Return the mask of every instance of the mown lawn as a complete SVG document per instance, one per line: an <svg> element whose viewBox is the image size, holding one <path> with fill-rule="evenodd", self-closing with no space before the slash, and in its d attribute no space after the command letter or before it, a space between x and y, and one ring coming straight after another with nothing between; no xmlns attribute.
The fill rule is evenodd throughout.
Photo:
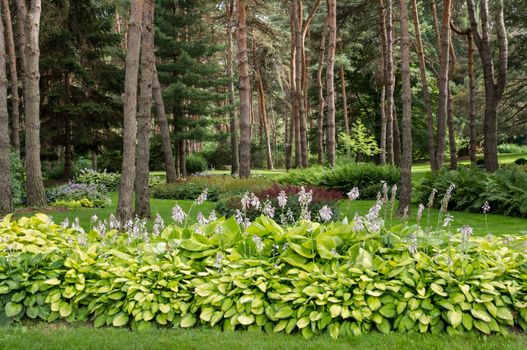
<svg viewBox="0 0 527 350"><path fill-rule="evenodd" d="M269 334L248 331L228 333L203 328L190 330L174 329L155 329L144 331L134 331L112 328L96 329L86 326L76 326L72 327L51 325L32 325L0 329L0 345L2 349L61 350L91 349L112 350L124 349L128 350L213 349L245 350L256 349L299 349L303 350L340 349L387 349L400 350L404 349L419 350L423 349L432 350L491 350L498 349L523 350L527 348L527 337L523 335L482 337L473 335L454 335L408 334L394 333L389 335L371 334L355 337L340 338L336 341L325 335L306 340L299 335Z"/></svg>

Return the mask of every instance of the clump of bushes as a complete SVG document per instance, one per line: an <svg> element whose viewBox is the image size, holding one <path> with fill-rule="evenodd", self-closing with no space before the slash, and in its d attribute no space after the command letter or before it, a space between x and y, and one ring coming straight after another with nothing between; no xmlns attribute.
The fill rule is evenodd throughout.
<svg viewBox="0 0 527 350"><path fill-rule="evenodd" d="M24 204L26 200L26 175L24 166L22 162L16 152L12 151L10 152L11 184L11 189L13 200L13 204L16 206Z"/></svg>
<svg viewBox="0 0 527 350"><path fill-rule="evenodd" d="M106 169L102 171L98 171L90 169L82 169L79 174L76 178L76 183L99 185L103 185L110 192L115 192L119 191L120 182L121 174L119 173L107 172ZM157 186L163 183L163 181L160 177L151 175L149 177L149 187Z"/></svg>
<svg viewBox="0 0 527 350"><path fill-rule="evenodd" d="M397 233L384 229L371 233L356 222L323 224L303 222L291 227L282 227L269 218L261 217L246 227L231 219L219 219L185 228L170 225L153 232L144 232L144 227L130 227L127 235L98 226L85 233L75 226L53 224L48 216L38 214L18 221L1 220L0 263L0 307L4 321L13 322L30 319L52 322L89 322L95 326L129 327L139 330L154 326L190 328L201 326L227 331L252 329L268 332L298 333L307 338L320 334L328 334L334 338L378 332L429 333L446 333L509 334L520 330L527 331L527 269L526 236L509 236L501 238L472 237L468 229L458 234L442 231L425 234L415 226L398 229Z"/></svg>
<svg viewBox="0 0 527 350"><path fill-rule="evenodd" d="M208 186L205 184L193 182L181 181L174 184L160 184L153 187L151 193L154 198L166 199L194 200L208 187L208 201L217 201L219 196L220 191L218 187L214 186Z"/></svg>
<svg viewBox="0 0 527 350"><path fill-rule="evenodd" d="M520 153L527 153L527 146L523 145L519 145L511 143L504 143L499 145L498 146L498 152L501 153L507 154Z"/></svg>
<svg viewBox="0 0 527 350"><path fill-rule="evenodd" d="M518 165L527 165L527 159L523 158L519 158L517 159L516 159L514 163Z"/></svg>
<svg viewBox="0 0 527 350"><path fill-rule="evenodd" d="M63 206L72 208L81 207L106 207L111 205L111 199L107 194L108 191L104 185L96 184L83 184L70 182L70 183L46 190L46 194L48 202L55 206Z"/></svg>
<svg viewBox="0 0 527 350"><path fill-rule="evenodd" d="M279 182L286 184L320 186L333 189L337 189L343 192L348 192L354 187L361 188L361 199L374 199L382 188L382 181L386 182L389 187L400 182L400 173L399 169L393 166L380 166L370 163L348 163L346 164L338 165L333 168L327 168L317 167L292 171L279 178Z"/></svg>
<svg viewBox="0 0 527 350"><path fill-rule="evenodd" d="M434 188L438 191L438 196L443 196L451 183L455 185L449 205L451 209L462 211L481 212L482 207L486 201L490 204L491 212L505 215L527 217L527 173L523 172L517 165L501 168L493 173L489 173L477 167L462 167L454 171L443 169L436 173L427 175L418 190L418 200L423 203L427 203L428 197ZM440 205L438 200L435 205Z"/></svg>
<svg viewBox="0 0 527 350"><path fill-rule="evenodd" d="M196 154L193 154L186 157L186 169L189 174L195 174L205 172L208 168L207 162L205 158L201 156Z"/></svg>

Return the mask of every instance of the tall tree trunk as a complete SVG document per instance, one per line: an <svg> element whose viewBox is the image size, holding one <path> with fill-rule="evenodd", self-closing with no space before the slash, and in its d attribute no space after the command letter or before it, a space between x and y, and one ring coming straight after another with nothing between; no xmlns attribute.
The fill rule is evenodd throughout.
<svg viewBox="0 0 527 350"><path fill-rule="evenodd" d="M0 218L8 214L13 211L13 205L11 187L11 174L10 163L9 140L9 126L7 100L7 83L8 85L6 69L6 51L4 37L4 24L0 15Z"/></svg>
<svg viewBox="0 0 527 350"><path fill-rule="evenodd" d="M295 10L294 26L296 51L295 62L295 96L298 114L299 148L300 162L297 161L297 166L303 167L307 165L307 126L305 113L304 92L302 83L303 71L303 58L304 56L302 35L303 19L303 5L302 0L292 0L296 3Z"/></svg>
<svg viewBox="0 0 527 350"><path fill-rule="evenodd" d="M160 131L166 174L166 179L167 183L175 183L177 179L177 175L174 156L172 149L172 145L171 141L170 132L166 115L165 107L157 70L154 66L155 71L153 77L152 93L156 105L156 109Z"/></svg>
<svg viewBox="0 0 527 350"><path fill-rule="evenodd" d="M327 23L325 23L322 35L321 40L319 51L319 57L317 75L317 83L319 103L318 116L317 130L318 152L318 162L321 166L323 164L324 146L324 132L323 128L324 124L324 112L326 103L324 97L324 91L322 78L324 57L325 55L325 45L327 33Z"/></svg>
<svg viewBox="0 0 527 350"><path fill-rule="evenodd" d="M150 201L149 178L150 142L151 119L153 100L153 84L155 68L154 43L154 18L155 0L146 0L144 4L143 13L141 43L142 41L141 60L141 71L139 87L138 110L136 166L136 178L135 187L136 191L135 210L135 215L141 218L151 218Z"/></svg>
<svg viewBox="0 0 527 350"><path fill-rule="evenodd" d="M3 13L4 19L6 50L9 62L10 81L11 91L11 144L15 151L20 155L20 113L19 108L20 104L20 100L18 92L18 83L17 66L13 31L12 20L8 0L2 0Z"/></svg>
<svg viewBox="0 0 527 350"><path fill-rule="evenodd" d="M386 49L385 68L386 90L386 122L387 126L386 131L386 161L390 164L394 164L394 135L393 126L395 118L394 117L394 97L395 83L393 63L393 5L392 0L386 0L386 13L385 11L386 18Z"/></svg>
<svg viewBox="0 0 527 350"><path fill-rule="evenodd" d="M27 188L28 206L38 207L46 205L41 169L40 152L40 89L39 85L40 81L39 58L40 58L39 41L39 37L41 6L40 0L31 0L30 10L27 14L26 29L27 44L25 49L26 61L26 70L24 95L25 97L25 112L26 138L25 142L26 154L25 162L27 177Z"/></svg>
<svg viewBox="0 0 527 350"><path fill-rule="evenodd" d="M495 25L499 56L498 59L498 71L496 79L489 30L489 15L488 0L481 0L479 12L480 16L481 34L479 30L474 7L473 0L467 0L467 7L469 15L473 37L479 52L482 64L485 87L485 114L483 126L484 144L484 152L485 168L489 171L493 171L497 170L499 166L497 152L497 109L502 98L505 89L507 77L508 55L508 43L503 14L503 0L498 0L496 8L496 18Z"/></svg>
<svg viewBox="0 0 527 350"><path fill-rule="evenodd" d="M477 144L476 133L476 118L475 95L474 65L474 54L472 33L470 29L467 36L468 44L468 66L469 88L469 133L470 145L469 149L471 164L476 165L477 158L476 151Z"/></svg>
<svg viewBox="0 0 527 350"><path fill-rule="evenodd" d="M422 41L417 0L413 0L413 18L416 41L416 49L419 61L420 74L423 93L423 97L427 116L428 144L428 150L429 152L432 172L438 170L435 159L435 138L434 125L433 127L434 120L429 89L426 67L426 61Z"/></svg>
<svg viewBox="0 0 527 350"><path fill-rule="evenodd" d="M226 14L227 18L226 25L227 47L226 54L226 67L228 82L228 96L229 110L230 132L231 154L231 174L237 174L239 171L239 153L238 149L237 122L234 106L235 106L235 92L234 83L233 60L233 13L234 1L230 0L226 2Z"/></svg>
<svg viewBox="0 0 527 350"><path fill-rule="evenodd" d="M382 44L381 49L381 70L383 74L381 93L380 104L381 123L380 134L380 152L379 161L381 165L386 165L386 147L387 125L386 105L387 75L386 69L387 47L387 36L385 18L385 7L384 0L379 0L379 4L378 8L379 12L380 34Z"/></svg>
<svg viewBox="0 0 527 350"><path fill-rule="evenodd" d="M452 92L450 86L450 82L452 79L455 70L456 60L456 56L453 45L451 40L449 54L450 59L449 66L449 76L448 97L447 116L447 120L449 139L450 161L450 170L457 170L457 149L455 133L455 126L452 105L452 98L453 100Z"/></svg>
<svg viewBox="0 0 527 350"><path fill-rule="evenodd" d="M393 113L393 152L394 164L397 166L401 166L402 158L401 160L402 155L401 136L397 114L397 110L398 109L394 108Z"/></svg>
<svg viewBox="0 0 527 350"><path fill-rule="evenodd" d="M64 135L64 178L70 180L73 176L72 170L73 166L73 149L71 140L72 128L71 118L69 116L65 116Z"/></svg>
<svg viewBox="0 0 527 350"><path fill-rule="evenodd" d="M237 28L238 55L239 74L240 114L240 178L249 178L251 167L250 139L251 135L250 116L250 109L251 101L250 92L249 69L247 50L247 37L246 14L246 5L245 0L236 0L238 25Z"/></svg>
<svg viewBox="0 0 527 350"><path fill-rule="evenodd" d="M293 0L291 4L290 28L291 36L290 63L290 79L292 112L291 121L292 135L294 139L295 167L300 168L302 164L301 161L301 144L300 131L299 108L297 93L297 56L301 54L297 51L296 26L297 28L298 5L297 0Z"/></svg>
<svg viewBox="0 0 527 350"><path fill-rule="evenodd" d="M127 221L132 219L132 204L136 166L136 148L137 126L137 94L138 76L141 41L141 36L142 16L144 0L133 0L131 4L130 17L128 25L128 31L125 76L125 83L123 123L123 152L122 171L117 212L117 217L123 226Z"/></svg>
<svg viewBox="0 0 527 350"><path fill-rule="evenodd" d="M408 24L408 10L406 0L400 0L400 23L401 39L400 43L401 47L401 64L402 86L402 147L401 182L398 214L403 214L409 211L411 202L411 193L412 189L411 180L412 152L412 110L410 68L410 42Z"/></svg>
<svg viewBox="0 0 527 350"><path fill-rule="evenodd" d="M331 167L335 166L336 154L336 137L335 114L335 101L334 78L335 52L336 46L336 0L328 0L328 12L327 16L328 20L329 40L327 63L327 71L326 75L327 83L326 87L327 91L327 96L326 101L328 106L327 121L327 142L328 162Z"/></svg>
<svg viewBox="0 0 527 350"><path fill-rule="evenodd" d="M451 0L443 0L443 11L440 41L440 56L439 89L438 109L437 128L436 162L437 169L439 169L443 166L444 162L446 127L448 115L449 85L449 56L451 35L450 31L451 11Z"/></svg>
<svg viewBox="0 0 527 350"><path fill-rule="evenodd" d="M340 67L341 89L342 92L343 110L344 130L346 134L346 135L350 136L350 131L348 111L348 107L347 94L345 74L344 66L341 63ZM341 35L340 40L340 51L341 55L344 55L343 44L343 39Z"/></svg>
<svg viewBox="0 0 527 350"><path fill-rule="evenodd" d="M26 31L25 27L27 19L27 13L26 0L16 0L16 5L17 9L16 16L16 44L18 53L19 63L19 72L22 79L22 85L26 84L25 83L26 71L27 64L26 53ZM26 87L23 85L23 89Z"/></svg>

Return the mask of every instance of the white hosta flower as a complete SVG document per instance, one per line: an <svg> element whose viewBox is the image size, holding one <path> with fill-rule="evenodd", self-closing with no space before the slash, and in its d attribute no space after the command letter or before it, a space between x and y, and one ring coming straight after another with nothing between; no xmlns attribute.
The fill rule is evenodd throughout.
<svg viewBox="0 0 527 350"><path fill-rule="evenodd" d="M98 218L97 215L94 214L91 218L90 223L92 224L90 225L94 225L98 222Z"/></svg>
<svg viewBox="0 0 527 350"><path fill-rule="evenodd" d="M79 232L84 233L85 233L84 229L80 226L80 222L78 217L76 217L72 226L73 229Z"/></svg>
<svg viewBox="0 0 527 350"><path fill-rule="evenodd" d="M256 249L259 254L263 251L264 247L264 243L262 239L259 236L255 235L254 235L252 239L256 247Z"/></svg>
<svg viewBox="0 0 527 350"><path fill-rule="evenodd" d="M249 218L245 218L244 223L243 221L243 225L244 229L248 229L251 225L251 222Z"/></svg>
<svg viewBox="0 0 527 350"><path fill-rule="evenodd" d="M489 213L491 208L489 202L487 201L485 201L484 205L482 207L483 213L487 214Z"/></svg>
<svg viewBox="0 0 527 350"><path fill-rule="evenodd" d="M352 201L358 199L359 197L359 189L357 187L353 187L347 194L348 198Z"/></svg>
<svg viewBox="0 0 527 350"><path fill-rule="evenodd" d="M172 211L172 218L175 223L182 224L185 219L187 215L180 206L176 204L173 208Z"/></svg>
<svg viewBox="0 0 527 350"><path fill-rule="evenodd" d="M196 204L199 205L203 204L207 199L208 195L208 188L205 188L201 194L200 194L196 200Z"/></svg>
<svg viewBox="0 0 527 350"><path fill-rule="evenodd" d="M298 200L301 206L307 207L311 202L313 197L313 191L311 190L308 192L307 193L304 186L302 186L300 191L298 194Z"/></svg>
<svg viewBox="0 0 527 350"><path fill-rule="evenodd" d="M393 185L392 189L391 190L391 196L390 201L392 204L392 206L395 202L397 191L397 185Z"/></svg>
<svg viewBox="0 0 527 350"><path fill-rule="evenodd" d="M202 212L199 212L197 215L197 221L200 226L206 225L207 224L207 220L204 216Z"/></svg>
<svg viewBox="0 0 527 350"><path fill-rule="evenodd" d="M251 202L251 198L248 191L242 197L240 201L241 205L243 211L246 211L250 206Z"/></svg>
<svg viewBox="0 0 527 350"><path fill-rule="evenodd" d="M285 192L285 191L281 190L277 198L278 200L278 206L282 209L284 209L287 203L287 196Z"/></svg>
<svg viewBox="0 0 527 350"><path fill-rule="evenodd" d="M215 211L216 210L212 210L209 215L208 220L207 218L208 222L212 222L217 220L217 215Z"/></svg>
<svg viewBox="0 0 527 350"><path fill-rule="evenodd" d="M60 225L61 227L65 229L69 227L69 219L67 218L65 218L63 222Z"/></svg>
<svg viewBox="0 0 527 350"><path fill-rule="evenodd" d="M242 224L244 220L242 212L240 210L236 209L235 215L235 219L240 226Z"/></svg>
<svg viewBox="0 0 527 350"><path fill-rule="evenodd" d="M331 208L326 205L325 205L320 209L319 214L320 219L324 222L327 222L331 220L333 214Z"/></svg>
<svg viewBox="0 0 527 350"><path fill-rule="evenodd" d="M465 225L458 229L458 232L460 232L462 236L463 241L468 241L468 240L473 233L473 229L472 227L468 225Z"/></svg>
<svg viewBox="0 0 527 350"><path fill-rule="evenodd" d="M353 220L354 222L353 232L358 232L364 230L365 228L363 219L364 218L355 213L355 216Z"/></svg>
<svg viewBox="0 0 527 350"><path fill-rule="evenodd" d="M260 201L258 197L253 193L251 193L250 204L255 210L259 210L260 208Z"/></svg>
<svg viewBox="0 0 527 350"><path fill-rule="evenodd" d="M274 218L275 213L275 209L272 205L270 201L267 201L264 206L262 213L266 216L270 218Z"/></svg>
<svg viewBox="0 0 527 350"><path fill-rule="evenodd" d="M414 255L416 254L418 250L417 241L417 237L415 234L411 234L409 238L409 242L408 249L410 253L410 254Z"/></svg>
<svg viewBox="0 0 527 350"><path fill-rule="evenodd" d="M365 218L366 218L367 221L371 221L377 218L378 218L379 215L382 208L382 201L380 200L378 200L374 206L370 208L368 213Z"/></svg>
<svg viewBox="0 0 527 350"><path fill-rule="evenodd" d="M428 199L427 207L430 208L432 208L434 203L436 192L437 194L437 190L435 189L433 189Z"/></svg>
<svg viewBox="0 0 527 350"><path fill-rule="evenodd" d="M451 215L447 214L444 219L443 223L443 227L447 227L450 226L450 225L453 221L453 217Z"/></svg>
<svg viewBox="0 0 527 350"><path fill-rule="evenodd" d="M424 209L425 209L425 206L423 204L419 204L419 205L416 218L418 224L420 223Z"/></svg>
<svg viewBox="0 0 527 350"><path fill-rule="evenodd" d="M156 216L153 227L153 235L158 237L165 227L165 223L162 217L157 213Z"/></svg>
<svg viewBox="0 0 527 350"><path fill-rule="evenodd" d="M111 214L109 220L109 226L111 230L115 229L119 229L120 228L120 224L119 222L113 214Z"/></svg>
<svg viewBox="0 0 527 350"><path fill-rule="evenodd" d="M220 268L222 267L223 257L222 253L218 252L215 259L214 266L216 268Z"/></svg>
<svg viewBox="0 0 527 350"><path fill-rule="evenodd" d="M387 181L381 181L382 185L382 200L385 204L388 200L388 186L386 182Z"/></svg>

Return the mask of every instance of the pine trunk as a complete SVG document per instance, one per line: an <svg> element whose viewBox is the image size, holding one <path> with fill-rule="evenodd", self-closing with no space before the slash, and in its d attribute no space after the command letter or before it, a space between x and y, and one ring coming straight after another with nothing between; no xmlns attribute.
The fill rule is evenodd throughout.
<svg viewBox="0 0 527 350"><path fill-rule="evenodd" d="M385 12L386 18L386 56L385 63L386 95L386 122L387 126L386 131L386 162L389 164L394 164L395 160L394 155L394 133L393 126L395 118L394 117L394 91L395 87L393 61L393 5L392 0L387 0L386 13Z"/></svg>
<svg viewBox="0 0 527 350"><path fill-rule="evenodd" d="M399 123L397 115L397 110L398 109L394 108L393 113L393 126L392 124L393 132L393 152L394 164L397 166L401 166L402 149L401 142L401 135L399 127Z"/></svg>
<svg viewBox="0 0 527 350"><path fill-rule="evenodd" d="M19 108L20 104L20 100L18 90L18 82L17 65L14 40L12 21L8 0L2 0L5 34L5 41L6 51L9 63L9 72L11 95L11 145L17 153L20 156L20 112Z"/></svg>
<svg viewBox="0 0 527 350"><path fill-rule="evenodd" d="M41 169L40 152L40 79L39 60L40 56L39 41L41 6L40 0L32 0L29 12L27 13L26 28L26 32L27 44L25 50L26 59L24 99L25 99L25 122L26 132L25 147L26 155L25 164L27 176L27 192L28 206L33 207L40 207L46 205Z"/></svg>
<svg viewBox="0 0 527 350"><path fill-rule="evenodd" d="M267 169L272 170L274 169L272 155L270 135L268 122L265 92L261 72L259 66L255 68L256 73L258 88L258 100L259 112L262 123L262 127L264 132L267 165Z"/></svg>
<svg viewBox="0 0 527 350"><path fill-rule="evenodd" d="M150 202L149 177L150 143L151 119L153 100L153 84L155 68L154 43L154 18L155 0L146 0L144 4L141 43L142 41L141 60L141 70L139 86L137 135L136 172L135 188L136 192L135 203L135 215L141 218L151 218Z"/></svg>
<svg viewBox="0 0 527 350"><path fill-rule="evenodd" d="M248 56L247 53L247 37L246 14L246 5L245 0L236 0L238 25L237 28L238 55L239 74L240 116L240 178L249 178L251 169L250 137L251 137L250 113L251 105Z"/></svg>
<svg viewBox="0 0 527 350"><path fill-rule="evenodd" d="M226 13L227 17L226 30L227 43L226 52L226 67L228 82L228 96L229 110L230 132L231 154L231 174L237 174L239 171L239 153L238 149L237 122L235 110L235 90L234 83L233 60L233 16L233 0L231 0L226 2Z"/></svg>
<svg viewBox="0 0 527 350"><path fill-rule="evenodd" d="M345 133L349 136L350 135L350 131L348 111L348 107L347 94L345 74L344 66L340 64L340 74L342 94L343 108L343 113L344 129ZM343 40L341 36L340 41L340 54L344 56L343 45Z"/></svg>
<svg viewBox="0 0 527 350"><path fill-rule="evenodd" d="M410 42L408 24L408 8L405 0L400 0L400 24L401 38L400 42L401 48L401 64L402 86L402 151L401 174L401 184L399 198L399 206L398 213L403 215L409 212L411 203L411 193L412 189L411 178L412 154L412 109L410 67Z"/></svg>
<svg viewBox="0 0 527 350"><path fill-rule="evenodd" d="M7 84L8 86L6 67L6 50L4 38L4 24L0 15L0 218L12 212L13 210L13 205L11 187L10 159L9 146L9 123L7 101Z"/></svg>
<svg viewBox="0 0 527 350"><path fill-rule="evenodd" d="M153 97L156 105L156 109L160 131L166 174L166 179L167 183L175 183L177 179L177 175L175 162L168 123L166 115L165 107L157 70L154 66L155 71L154 72L152 90Z"/></svg>
<svg viewBox="0 0 527 350"><path fill-rule="evenodd" d="M323 130L324 122L324 115L325 107L326 103L324 97L324 90L322 77L323 69L323 65L325 53L325 45L327 33L327 25L324 25L323 33L322 34L319 52L319 57L317 75L317 83L319 103L318 116L317 130L318 152L318 163L323 166L324 156L324 128Z"/></svg>
<svg viewBox="0 0 527 350"><path fill-rule="evenodd" d="M26 53L25 49L27 40L26 39L26 31L25 26L27 19L27 9L25 0L16 0L16 5L17 9L16 16L16 47L18 52L19 66L19 73L22 78L22 83L25 84L26 69L27 65Z"/></svg>
<svg viewBox="0 0 527 350"><path fill-rule="evenodd" d="M296 89L295 93L296 103L298 110L298 127L299 139L298 137L300 161L297 160L297 167L306 167L307 165L308 152L307 147L307 128L304 98L304 93L302 77L303 77L304 56L305 54L303 44L302 30L303 28L303 4L301 0L294 0L296 4L294 23L294 35L296 51L295 62L295 87Z"/></svg>
<svg viewBox="0 0 527 350"><path fill-rule="evenodd" d="M476 118L475 95L474 65L474 55L473 40L471 31L469 30L467 37L468 43L468 65L469 91L469 134L470 144L469 151L471 163L472 165L476 165L477 158L476 151L477 144L476 133Z"/></svg>
<svg viewBox="0 0 527 350"><path fill-rule="evenodd" d="M331 167L335 166L336 154L336 139L335 110L335 99L334 76L335 55L336 43L336 0L328 0L328 21L329 39L327 63L327 71L326 76L327 82L326 86L327 90L327 96L326 101L328 106L327 121L327 142L328 162Z"/></svg>
<svg viewBox="0 0 527 350"><path fill-rule="evenodd" d="M452 92L450 86L450 80L452 80L453 74L455 69L456 61L456 56L453 45L451 40L449 54L450 59L449 64L449 82L448 91L447 122L449 138L450 162L450 170L457 170L457 149L455 133L455 125L452 106L452 98L453 100Z"/></svg>
<svg viewBox="0 0 527 350"><path fill-rule="evenodd" d="M136 162L137 113L137 94L138 76L141 41L141 36L142 16L144 0L133 0L131 6L130 17L128 25L127 48L125 66L125 82L123 124L123 152L122 171L117 212L117 217L122 226L132 219L132 211L133 193L135 180Z"/></svg>
<svg viewBox="0 0 527 350"><path fill-rule="evenodd" d="M381 49L381 70L383 74L380 103L381 124L380 131L380 150L379 161L381 165L386 165L386 154L387 156L386 147L387 124L386 105L386 100L387 66L386 62L387 54L387 36L385 22L385 7L384 0L379 0L379 4L378 8L379 12L380 34L382 44Z"/></svg>
<svg viewBox="0 0 527 350"><path fill-rule="evenodd" d="M421 81L423 92L423 97L427 118L428 140L428 150L429 152L432 172L437 170L435 159L435 143L434 120L429 89L426 67L426 61L422 41L418 9L417 0L413 0L413 16L414 28L416 39L416 49L419 62L420 74Z"/></svg>
<svg viewBox="0 0 527 350"><path fill-rule="evenodd" d="M448 115L449 86L449 79L450 43L451 37L450 32L451 10L451 0L443 0L443 12L441 28L440 43L440 62L439 81L438 85L439 90L438 109L437 128L436 161L437 170L439 169L444 165L445 144L446 130Z"/></svg>

